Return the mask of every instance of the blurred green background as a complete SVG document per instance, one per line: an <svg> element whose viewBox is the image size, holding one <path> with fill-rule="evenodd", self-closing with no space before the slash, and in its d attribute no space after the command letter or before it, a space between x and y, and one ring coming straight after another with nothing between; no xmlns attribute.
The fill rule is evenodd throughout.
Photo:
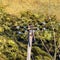
<svg viewBox="0 0 60 60"><path fill-rule="evenodd" d="M59 18L56 17L59 15L55 14L49 14L49 12L48 10L49 8L43 9L45 8L42 9L40 10L39 6L37 10L37 6L34 7L34 4L29 0L27 1L22 0L23 2L24 3L19 3L19 4L24 4L22 5L21 5L22 7L25 3L26 2L30 1L28 2L31 3L32 3L33 7L30 8L30 6L29 8L27 4L25 7L27 6L28 8L29 9L24 8L21 12L20 7L21 9L20 5L19 6L17 5L18 3L18 0L15 0L14 4L13 1L12 3L10 2L8 3L8 0L5 0L6 1L1 0L0 3L1 1L0 8L0 60L26 60L27 55L27 51L28 37L28 33L27 28L30 23L36 27L37 27L37 30L35 32L35 38L36 42L34 44L33 42L32 52L32 56L33 56L35 60L54 60L52 59L59 60L60 48L60 25ZM40 0L42 1L38 0L40 1L35 2L35 3L40 4L39 2L45 3L44 1ZM4 5L4 3L5 3L9 5ZM11 11L9 7L11 7L12 10ZM17 10L19 9L19 11L17 14ZM56 59L55 58L55 53L56 55ZM46 2L47 4L48 2L48 1ZM16 10L14 9L16 7ZM13 0L9 0L10 1L11 1ZM36 0L31 0L34 1ZM13 3L14 5L12 5ZM44 10L44 11L42 10L45 9ZM44 12L40 12L42 11ZM14 8L13 7L14 6Z"/></svg>

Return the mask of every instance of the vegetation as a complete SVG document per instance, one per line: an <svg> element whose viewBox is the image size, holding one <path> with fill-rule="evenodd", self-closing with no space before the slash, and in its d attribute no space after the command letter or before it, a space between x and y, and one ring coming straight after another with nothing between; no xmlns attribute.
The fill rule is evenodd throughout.
<svg viewBox="0 0 60 60"><path fill-rule="evenodd" d="M8 14L5 12L4 11L2 7L0 7L1 8L0 11L0 60L26 60L27 54L27 48L28 38L28 34L27 27L30 23L36 27L37 27L37 30L35 32L35 37L36 41L37 42L33 43L32 52L32 56L33 56L35 60L55 60L53 59L57 60L59 59L59 55L60 49L59 50L60 46L60 33L59 35L60 31L60 22L57 22L56 16L55 15L51 15L39 13L34 13L29 11L21 13L21 15L22 16L18 17Z"/></svg>

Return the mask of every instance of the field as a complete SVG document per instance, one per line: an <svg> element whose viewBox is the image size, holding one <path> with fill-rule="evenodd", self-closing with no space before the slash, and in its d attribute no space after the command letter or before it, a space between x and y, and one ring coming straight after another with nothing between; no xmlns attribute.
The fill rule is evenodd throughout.
<svg viewBox="0 0 60 60"><path fill-rule="evenodd" d="M28 10L35 12L40 12L45 13L46 11L46 13L50 12L50 14L56 14L56 15L59 21L60 17L59 18L60 14L60 0L50 0L50 2L49 4L49 0L42 0L44 1L40 0L26 0L28 1L24 0L3 0L0 2L4 5L7 5L6 10L6 12L11 14L19 16L18 15L22 12ZM49 6L50 5L50 8Z"/></svg>

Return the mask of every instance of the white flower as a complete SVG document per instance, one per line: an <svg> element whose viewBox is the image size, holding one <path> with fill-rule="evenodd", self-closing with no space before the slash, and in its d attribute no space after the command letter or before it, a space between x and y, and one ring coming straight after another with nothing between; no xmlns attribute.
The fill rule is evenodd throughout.
<svg viewBox="0 0 60 60"><path fill-rule="evenodd" d="M48 18L51 20L51 17Z"/></svg>
<svg viewBox="0 0 60 60"><path fill-rule="evenodd" d="M59 53L59 57L60 59L60 55Z"/></svg>
<svg viewBox="0 0 60 60"><path fill-rule="evenodd" d="M45 25L47 23L45 22L41 22Z"/></svg>
<svg viewBox="0 0 60 60"><path fill-rule="evenodd" d="M26 26L23 27L26 28Z"/></svg>
<svg viewBox="0 0 60 60"><path fill-rule="evenodd" d="M22 34L22 32L18 31L18 34Z"/></svg>
<svg viewBox="0 0 60 60"><path fill-rule="evenodd" d="M39 30L39 28L36 29Z"/></svg>
<svg viewBox="0 0 60 60"><path fill-rule="evenodd" d="M46 30L45 26L43 29L44 30Z"/></svg>
<svg viewBox="0 0 60 60"><path fill-rule="evenodd" d="M18 29L21 27L19 26L15 27Z"/></svg>

